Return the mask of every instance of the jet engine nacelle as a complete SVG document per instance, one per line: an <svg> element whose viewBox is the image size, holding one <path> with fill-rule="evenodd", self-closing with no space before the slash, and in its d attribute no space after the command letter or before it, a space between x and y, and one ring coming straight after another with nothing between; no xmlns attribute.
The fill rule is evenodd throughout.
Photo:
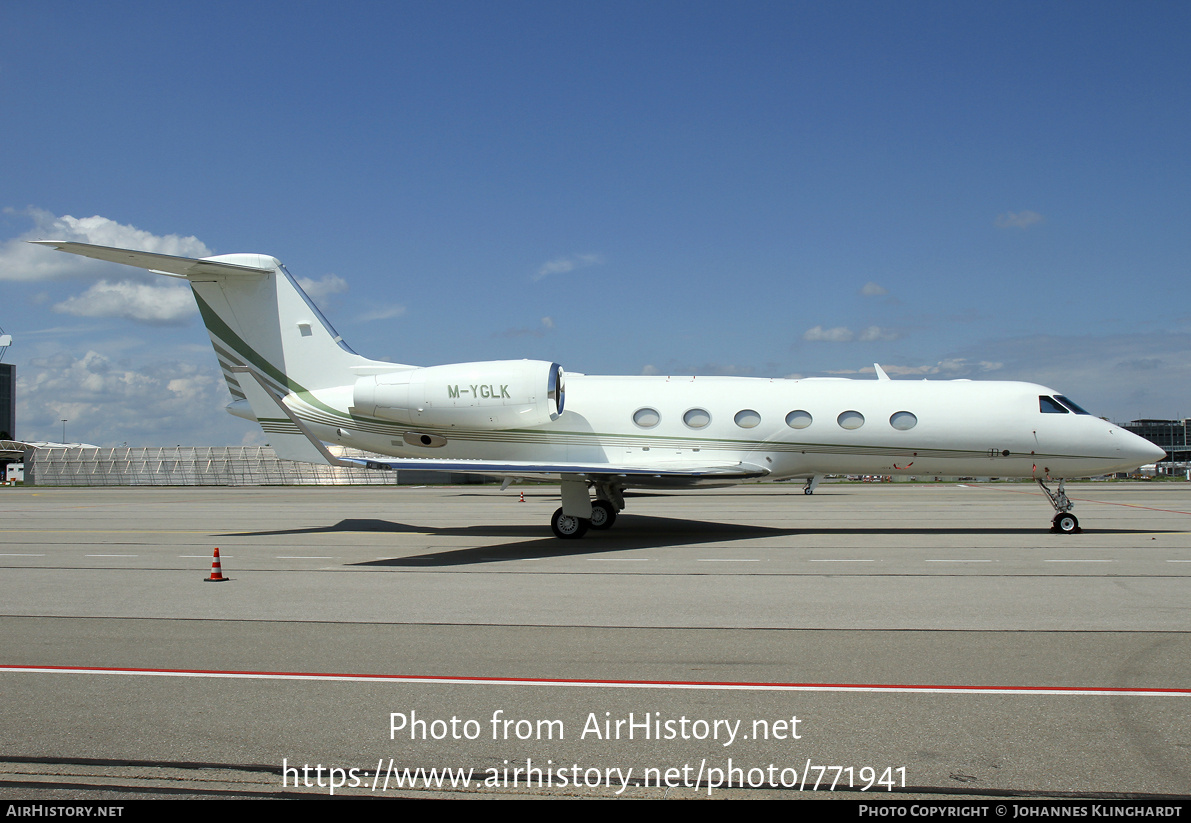
<svg viewBox="0 0 1191 823"><path fill-rule="evenodd" d="M353 396L354 413L412 425L444 427L517 428L548 423L561 415L564 405L563 369L559 364L542 361L515 360L455 364L390 372L359 378L354 385Z"/></svg>

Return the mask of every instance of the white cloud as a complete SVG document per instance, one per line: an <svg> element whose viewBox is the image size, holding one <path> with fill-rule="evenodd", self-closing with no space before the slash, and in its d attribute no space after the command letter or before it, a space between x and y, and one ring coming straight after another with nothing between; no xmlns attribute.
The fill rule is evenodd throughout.
<svg viewBox="0 0 1191 823"><path fill-rule="evenodd" d="M566 257L555 258L542 265L532 279L536 282L550 275L570 272L576 269L595 265L603 262L601 257L596 254L577 254Z"/></svg>
<svg viewBox="0 0 1191 823"><path fill-rule="evenodd" d="M380 306L358 317L360 322L368 322L393 319L404 316L406 312L406 306L398 304L392 304L385 306Z"/></svg>
<svg viewBox="0 0 1191 823"><path fill-rule="evenodd" d="M7 214L22 214L33 219L34 227L18 237L0 244L0 280L29 281L90 275L112 265L30 244L29 240L65 240L190 257L212 256L212 251L194 236L165 235L161 236L99 216L77 218L67 215L59 217L40 209L31 208L20 212L8 209Z"/></svg>
<svg viewBox="0 0 1191 823"><path fill-rule="evenodd" d="M719 363L705 363L695 368L690 370L690 373L697 376L705 375L718 376L750 376L755 374L756 370L753 366Z"/></svg>
<svg viewBox="0 0 1191 823"><path fill-rule="evenodd" d="M901 336L899 332L873 325L865 328L858 335L848 328L843 326L824 329L820 324L807 330L803 335L803 340L815 342L850 342L854 340L865 342L898 340Z"/></svg>
<svg viewBox="0 0 1191 823"><path fill-rule="evenodd" d="M728 363L712 362L707 362L700 364L671 360L662 367L658 367L652 364L646 364L639 374L649 376L665 375L674 376L692 376L696 377L705 376L750 376L756 373L756 368L750 365L740 365Z"/></svg>
<svg viewBox="0 0 1191 823"><path fill-rule="evenodd" d="M197 311L190 287L173 283L158 284L127 281L112 283L106 280L100 280L81 294L70 298L53 306L54 311L85 317L117 317L155 325L169 325L184 322Z"/></svg>
<svg viewBox="0 0 1191 823"><path fill-rule="evenodd" d="M824 329L820 324L804 332L803 339L807 341L848 342L854 338L854 333L846 327L834 327L830 329Z"/></svg>
<svg viewBox="0 0 1191 823"><path fill-rule="evenodd" d="M1141 332L1103 337L1091 335L1077 337L1033 336L988 340L967 347L934 362L921 365L894 365L882 361L882 368L893 378L967 379L1017 380L1044 385L1075 400L1095 415L1122 422L1142 418L1178 419L1188 414L1187 386L1191 384L1191 361L1185 355L1191 348L1191 333ZM840 376L871 373L871 368L824 372Z"/></svg>
<svg viewBox="0 0 1191 823"><path fill-rule="evenodd" d="M239 432L241 425L227 425L231 419L222 409L229 399L225 382L214 364L200 366L175 360L135 366L115 361L92 349L79 358L64 352L31 360L18 374L18 430L30 439L60 439L60 419L68 419L67 439L101 445L172 445L176 443L206 443L226 441L228 432Z"/></svg>
<svg viewBox="0 0 1191 823"><path fill-rule="evenodd" d="M297 278L297 282L310 298L317 304L334 294L346 292L349 288L348 283L342 278L335 274L328 274L316 281L305 277Z"/></svg>
<svg viewBox="0 0 1191 823"><path fill-rule="evenodd" d="M513 338L529 336L541 338L555 329L555 323L551 317L546 316L541 318L539 326L530 328L516 328L496 333L492 336L507 338Z"/></svg>
<svg viewBox="0 0 1191 823"><path fill-rule="evenodd" d="M1003 362L981 361L973 362L963 358L948 358L933 364L913 367L890 365L881 366L890 376L916 376L941 375L951 378L957 378L973 376L999 370L1003 367Z"/></svg>
<svg viewBox="0 0 1191 823"><path fill-rule="evenodd" d="M999 228L1017 228L1024 229L1037 224L1044 222L1044 217L1036 212L1026 210L1018 213L1008 212L997 217L995 223Z"/></svg>
<svg viewBox="0 0 1191 823"><path fill-rule="evenodd" d="M988 357L1005 363L998 376L1042 384L1070 397L1097 416L1101 415L1120 421L1147 418L1173 419L1187 416L1189 408L1187 386L1191 384L1191 360L1186 355L1191 349L1191 334L1175 332L1136 332L1122 335L1064 337L1043 335L986 341L956 353L974 359Z"/></svg>
<svg viewBox="0 0 1191 823"><path fill-rule="evenodd" d="M882 296L888 294L888 290L874 282L870 281L864 285L860 291L860 295L868 297L877 296Z"/></svg>

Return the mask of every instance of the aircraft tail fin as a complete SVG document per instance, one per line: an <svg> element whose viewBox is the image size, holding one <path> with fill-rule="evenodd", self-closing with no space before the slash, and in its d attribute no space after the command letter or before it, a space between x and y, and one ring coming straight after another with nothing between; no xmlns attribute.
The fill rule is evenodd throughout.
<svg viewBox="0 0 1191 823"><path fill-rule="evenodd" d="M247 399L237 369L250 368L282 395L353 384L357 376L353 368L381 366L399 370L404 366L367 360L350 349L282 264L270 255L234 254L197 259L63 241L32 241L61 251L122 264L188 280L234 400Z"/></svg>

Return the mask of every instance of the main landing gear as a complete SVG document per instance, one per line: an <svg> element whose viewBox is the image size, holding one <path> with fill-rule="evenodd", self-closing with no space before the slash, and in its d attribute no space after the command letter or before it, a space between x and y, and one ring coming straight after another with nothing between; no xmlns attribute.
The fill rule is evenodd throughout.
<svg viewBox="0 0 1191 823"><path fill-rule="evenodd" d="M595 483L596 499L590 500L587 481L564 480L561 488L563 506L556 510L551 518L551 528L556 537L563 539L577 539L585 535L589 529L604 530L611 528L617 519L618 511L624 508L622 487L606 483Z"/></svg>
<svg viewBox="0 0 1191 823"><path fill-rule="evenodd" d="M588 529L603 530L609 529L615 522L618 513L610 502L602 500L596 500L591 503L591 515L590 519L567 515L561 507L554 512L551 519L551 526L555 536L564 539L576 539L585 535Z"/></svg>
<svg viewBox="0 0 1191 823"><path fill-rule="evenodd" d="M596 500L592 502L592 510L590 524L593 529L602 530L611 528L617 517L617 512L613 504L605 500Z"/></svg>
<svg viewBox="0 0 1191 823"><path fill-rule="evenodd" d="M576 539L585 535L591 524L590 520L565 514L563 508L559 507L553 514L551 520L551 528L556 537L563 539Z"/></svg>
<svg viewBox="0 0 1191 823"><path fill-rule="evenodd" d="M1052 522L1051 531L1056 533L1069 534L1079 533L1083 530L1079 526L1078 519L1070 511L1074 506L1065 493L1064 482L1061 478L1057 489L1053 492L1047 487L1042 478L1035 478L1039 486L1047 496L1056 512Z"/></svg>

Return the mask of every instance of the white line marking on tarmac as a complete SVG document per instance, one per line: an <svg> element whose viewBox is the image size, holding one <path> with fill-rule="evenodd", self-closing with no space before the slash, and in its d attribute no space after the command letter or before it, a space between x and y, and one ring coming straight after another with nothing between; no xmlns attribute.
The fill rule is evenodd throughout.
<svg viewBox="0 0 1191 823"><path fill-rule="evenodd" d="M877 562L873 559L808 559L808 562Z"/></svg>
<svg viewBox="0 0 1191 823"><path fill-rule="evenodd" d="M1068 563L1110 563L1116 561L1109 559L1044 559L1043 562Z"/></svg>
<svg viewBox="0 0 1191 823"><path fill-rule="evenodd" d="M1122 696L1191 697L1191 689L1165 688L1125 688L1022 686L1015 687L884 684L841 684L605 680L581 680L514 678L456 677L411 675L185 670L159 669L126 669L91 667L18 666L0 665L0 673L66 674L276 680L336 682L431 684L542 686L551 687L778 691L985 694L1035 696L1055 695L1062 696L1103 695Z"/></svg>

